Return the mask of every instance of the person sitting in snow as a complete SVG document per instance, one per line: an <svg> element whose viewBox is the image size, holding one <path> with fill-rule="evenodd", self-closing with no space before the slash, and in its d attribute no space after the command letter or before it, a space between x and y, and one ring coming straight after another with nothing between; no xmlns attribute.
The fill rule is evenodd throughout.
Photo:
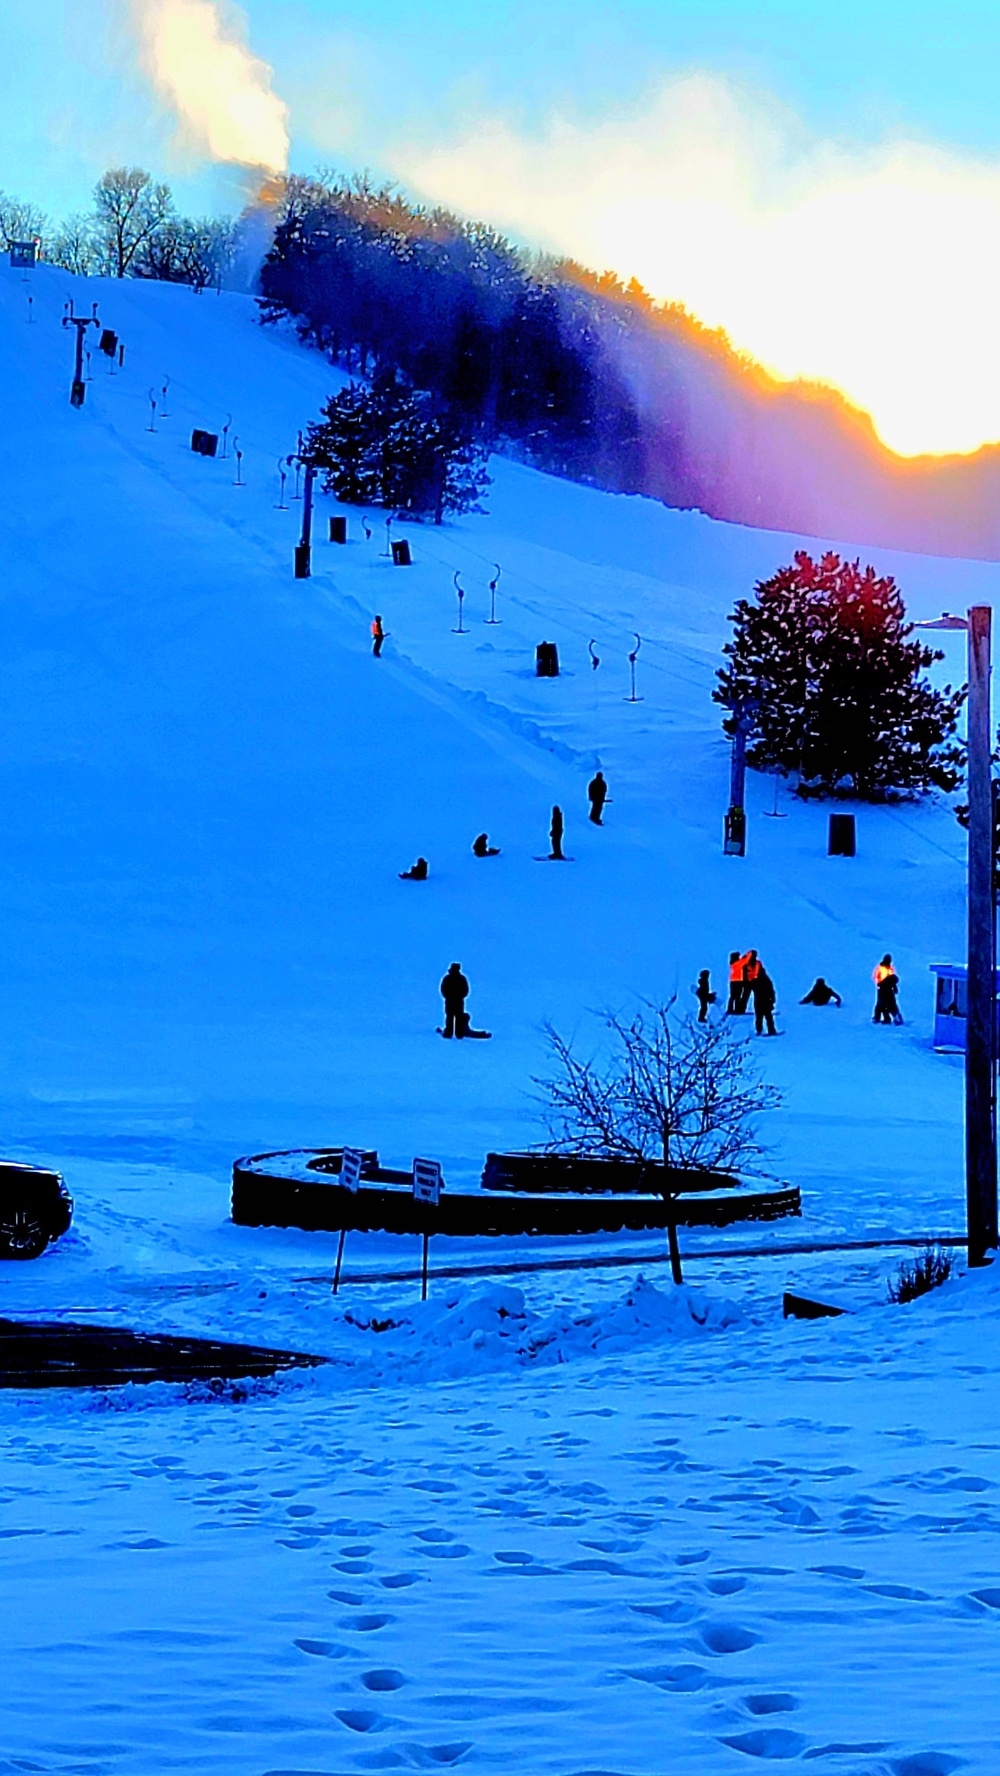
<svg viewBox="0 0 1000 1776"><path fill-rule="evenodd" d="M484 832L478 835L474 841L472 847L474 854L477 858L484 858L500 855L499 848L489 846L488 834Z"/></svg>
<svg viewBox="0 0 1000 1776"><path fill-rule="evenodd" d="M800 1003L824 1007L832 1003L839 1009L842 1004L841 996L821 977L817 977L812 987L806 995L801 999Z"/></svg>
<svg viewBox="0 0 1000 1776"><path fill-rule="evenodd" d="M425 881L428 877L428 864L426 858L419 857L409 871L399 872L399 878L405 880Z"/></svg>

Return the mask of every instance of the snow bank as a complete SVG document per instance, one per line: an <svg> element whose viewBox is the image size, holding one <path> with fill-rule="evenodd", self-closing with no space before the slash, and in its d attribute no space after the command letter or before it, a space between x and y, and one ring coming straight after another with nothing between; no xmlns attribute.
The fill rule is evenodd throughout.
<svg viewBox="0 0 1000 1776"><path fill-rule="evenodd" d="M349 1308L340 1323L351 1336L350 1358L371 1365L387 1381L419 1373L423 1380L456 1379L490 1370L559 1363L590 1354L605 1357L674 1338L689 1338L738 1325L744 1317L736 1304L684 1286L662 1290L640 1275L618 1303L581 1313L563 1306L543 1314L530 1309L520 1288L499 1284L476 1288L458 1286L393 1318L361 1317ZM338 1342L337 1362L347 1354Z"/></svg>

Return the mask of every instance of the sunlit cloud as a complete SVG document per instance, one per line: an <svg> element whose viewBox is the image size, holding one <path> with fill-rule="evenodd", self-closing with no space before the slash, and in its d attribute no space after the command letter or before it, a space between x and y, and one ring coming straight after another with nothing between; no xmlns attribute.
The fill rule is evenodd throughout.
<svg viewBox="0 0 1000 1776"><path fill-rule="evenodd" d="M144 67L159 95L177 116L184 141L195 152L216 160L281 173L287 166L289 149L288 108L272 88L272 70L247 48L244 20L237 9L214 0L130 0L130 10L139 39Z"/></svg>
<svg viewBox="0 0 1000 1776"><path fill-rule="evenodd" d="M681 303L781 377L831 382L871 415L884 442L901 454L967 452L1000 437L1000 165L909 141L870 150L806 139L796 120L714 78L697 76L670 83L637 115L587 123L554 117L541 135L529 138L500 117L478 122L447 146L396 150L395 166L425 196L500 225L521 238L640 282L657 298Z"/></svg>

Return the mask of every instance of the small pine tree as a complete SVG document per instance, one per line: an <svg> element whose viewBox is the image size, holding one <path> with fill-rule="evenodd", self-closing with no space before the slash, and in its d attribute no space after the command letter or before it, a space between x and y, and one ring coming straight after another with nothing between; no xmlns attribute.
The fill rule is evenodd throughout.
<svg viewBox="0 0 1000 1776"><path fill-rule="evenodd" d="M957 787L962 775L962 748L952 740L966 689L937 691L921 674L944 655L911 637L903 601L893 579L829 553L818 562L798 551L792 564L757 586L756 603L740 599L732 616L736 634L724 649L730 664L719 672L714 698L731 712L744 705L752 710L752 736L746 757L752 766L798 775L800 795L849 794L867 801Z"/></svg>
<svg viewBox="0 0 1000 1776"><path fill-rule="evenodd" d="M326 470L324 487L348 503L378 505L422 516L431 514L438 524L446 512L482 511L481 496L489 482L485 447L447 412L437 412L434 397L405 383L394 371L378 373L370 387L353 384L327 402L322 422L309 428L308 447L317 464Z"/></svg>

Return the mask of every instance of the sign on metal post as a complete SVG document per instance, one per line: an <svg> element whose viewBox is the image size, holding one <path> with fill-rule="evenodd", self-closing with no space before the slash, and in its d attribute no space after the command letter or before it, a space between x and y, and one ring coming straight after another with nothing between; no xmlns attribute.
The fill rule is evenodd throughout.
<svg viewBox="0 0 1000 1776"><path fill-rule="evenodd" d="M416 1201L438 1206L443 1185L440 1163L415 1157L413 1164L413 1196Z"/></svg>
<svg viewBox="0 0 1000 1776"><path fill-rule="evenodd" d="M10 243L10 265L12 269L34 269L37 262L38 242L33 241L16 241Z"/></svg>
<svg viewBox="0 0 1000 1776"><path fill-rule="evenodd" d="M437 1207L440 1201L440 1193L443 1186L440 1163L415 1157L413 1164L413 1201ZM422 1274L422 1301L426 1301L428 1288L428 1268L429 1232L426 1228L423 1233Z"/></svg>
<svg viewBox="0 0 1000 1776"><path fill-rule="evenodd" d="M359 1187L363 1156L361 1151L349 1148L343 1148L339 1180L342 1187L352 1193L356 1193Z"/></svg>

